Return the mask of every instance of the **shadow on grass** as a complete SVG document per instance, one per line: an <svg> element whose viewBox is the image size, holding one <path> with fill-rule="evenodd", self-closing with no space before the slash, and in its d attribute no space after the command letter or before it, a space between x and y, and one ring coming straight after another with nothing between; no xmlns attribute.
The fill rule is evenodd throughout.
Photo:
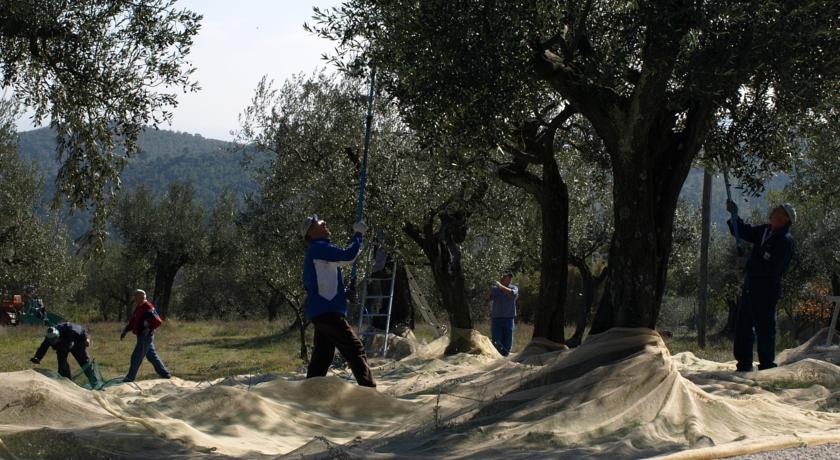
<svg viewBox="0 0 840 460"><path fill-rule="evenodd" d="M244 338L240 336L228 336L191 341L182 343L180 347L201 346L208 346L212 348L242 350L266 348L275 345L280 345L292 341L297 342L299 335L297 330L281 331L276 333L262 336Z"/></svg>

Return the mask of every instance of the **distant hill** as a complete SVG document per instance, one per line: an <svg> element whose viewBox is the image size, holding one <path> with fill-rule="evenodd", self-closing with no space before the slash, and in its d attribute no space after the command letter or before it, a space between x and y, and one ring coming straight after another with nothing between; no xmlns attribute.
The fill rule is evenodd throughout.
<svg viewBox="0 0 840 460"><path fill-rule="evenodd" d="M241 197L258 190L251 168L243 168L245 153L233 150L233 143L203 137L199 135L162 130L148 129L141 134L139 141L141 153L130 160L121 177L123 190L130 190L141 183L163 192L170 183L177 181L192 181L197 201L211 208L220 194L227 189ZM45 178L44 203L50 203L55 191L55 178L60 165L56 158L55 132L48 128L43 128L19 133L19 149L22 160L35 162ZM77 236L86 230L86 215L72 217L67 220L72 236Z"/></svg>
<svg viewBox="0 0 840 460"><path fill-rule="evenodd" d="M241 197L258 190L251 168L244 168L242 164L245 153L232 151L233 143L205 138L199 135L170 131L149 129L140 136L141 153L130 161L121 178L124 190L129 190L140 183L162 191L172 182L188 180L192 182L198 201L211 208L220 194L227 189ZM54 179L59 167L55 152L56 145L54 133L50 129L45 128L20 133L19 149L24 160L35 161L46 179L45 202L50 203L55 190ZM726 195L722 176L713 178L712 221L723 232L728 215L725 209ZM693 168L685 182L681 195L682 199L700 207L703 174L702 169ZM740 191L733 186L733 196L743 211L741 215L749 215L752 208L767 209L766 192L758 197L748 197L746 204ZM87 217L83 215L68 219L72 235L77 236L86 230ZM767 185L767 190L780 190L790 181L786 175L777 175Z"/></svg>

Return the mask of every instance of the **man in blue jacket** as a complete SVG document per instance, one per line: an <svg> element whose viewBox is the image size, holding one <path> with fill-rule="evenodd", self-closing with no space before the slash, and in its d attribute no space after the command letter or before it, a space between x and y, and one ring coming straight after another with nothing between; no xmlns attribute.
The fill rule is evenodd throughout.
<svg viewBox="0 0 840 460"><path fill-rule="evenodd" d="M331 234L326 222L315 215L306 218L301 228L301 233L307 245L303 273L303 283L307 293L306 315L315 328L313 350L307 373L307 378L325 376L332 362L336 347L349 365L359 385L370 387L376 387L367 359L364 346L347 321L347 305L341 266L351 265L361 251L362 237L368 227L362 222L356 222L353 227L354 235L349 246L343 249L331 243L330 239Z"/></svg>
<svg viewBox="0 0 840 460"><path fill-rule="evenodd" d="M775 358L776 306L781 295L781 280L789 265L794 252L794 241L789 232L791 225L796 221L796 212L790 204L784 203L772 208L768 224L753 226L736 217L739 234L742 239L753 244L753 248L745 269L745 277L739 309L736 321L734 351L738 371L748 372L753 370L753 344L756 338L760 370L776 367ZM727 211L737 214L737 206L731 201L727 201ZM732 220L728 224L731 232L735 234Z"/></svg>
<svg viewBox="0 0 840 460"><path fill-rule="evenodd" d="M58 371L61 376L72 379L67 355L72 354L83 370L93 389L97 386L98 380L94 371L90 365L91 361L87 349L90 344L86 331L82 325L66 322L47 329L46 337L30 361L35 364L39 364L50 347L56 351L58 366Z"/></svg>

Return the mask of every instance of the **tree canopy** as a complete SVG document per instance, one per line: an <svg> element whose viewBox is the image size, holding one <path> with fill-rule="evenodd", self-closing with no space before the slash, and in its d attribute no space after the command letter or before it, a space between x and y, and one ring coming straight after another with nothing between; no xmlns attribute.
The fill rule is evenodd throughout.
<svg viewBox="0 0 840 460"><path fill-rule="evenodd" d="M635 2L600 1L572 2L433 2L351 0L332 10L316 10L313 30L337 42L336 60L350 73L370 61L392 77L384 80L405 107L407 120L432 129L455 119L454 126L478 125L477 131L491 142L500 138L497 126L523 113L538 113L552 100L555 110L572 109L587 122L583 127L601 140L612 173L615 231L609 259L610 275L607 294L594 327L596 331L616 325L655 327L664 290L679 192L691 166L705 144L707 160L725 163L747 183L784 160L794 128L837 88L840 62L832 52L840 43L838 3L818 0L795 2L773 1L756 3L723 1Z"/></svg>
<svg viewBox="0 0 840 460"><path fill-rule="evenodd" d="M201 16L186 9L177 8L174 0L94 0L72 1L2 0L0 5L0 68L3 88L11 89L16 99L34 112L33 121L37 124L47 121L55 129L58 141L57 155L62 163L57 179L58 187L56 199L66 199L72 207L85 207L92 204L100 208L119 186L119 174L128 158L138 152L137 138L145 125L157 126L171 118L170 109L176 105L178 91L194 91L199 87L192 79L193 68L186 59L199 28ZM104 213L97 213L98 231L104 228Z"/></svg>

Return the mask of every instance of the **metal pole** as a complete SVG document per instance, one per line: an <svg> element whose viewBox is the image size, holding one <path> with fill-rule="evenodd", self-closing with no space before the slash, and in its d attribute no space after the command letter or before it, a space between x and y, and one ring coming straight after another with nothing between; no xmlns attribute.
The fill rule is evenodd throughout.
<svg viewBox="0 0 840 460"><path fill-rule="evenodd" d="M710 234L710 207L712 184L712 178L707 168L704 171L704 183L703 188L701 214L702 228L701 232L699 281L697 323L698 345L701 349L706 347L706 310L708 299L708 254Z"/></svg>
<svg viewBox="0 0 840 460"><path fill-rule="evenodd" d="M362 163L360 173L360 181L358 199L358 204L356 214L356 221L362 220L364 215L367 164L372 131L374 94L375 92L375 67L371 66L370 85L368 97L368 103L365 136ZM350 288L355 291L355 287L357 278L357 261L353 262L350 283Z"/></svg>

